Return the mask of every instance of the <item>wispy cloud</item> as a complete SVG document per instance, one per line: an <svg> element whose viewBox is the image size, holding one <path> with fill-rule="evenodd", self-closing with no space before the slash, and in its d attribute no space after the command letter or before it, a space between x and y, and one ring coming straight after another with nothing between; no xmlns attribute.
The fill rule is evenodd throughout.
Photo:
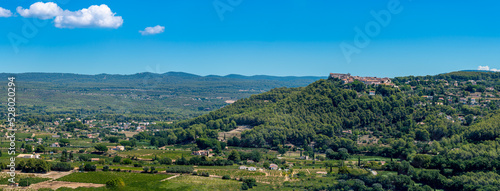
<svg viewBox="0 0 500 191"><path fill-rule="evenodd" d="M491 68L488 66L480 66L479 65L478 70L487 71L489 71L500 72L500 69Z"/></svg>
<svg viewBox="0 0 500 191"><path fill-rule="evenodd" d="M0 8L0 17L10 17L12 16L12 12L9 10L5 9L1 7Z"/></svg>
<svg viewBox="0 0 500 191"><path fill-rule="evenodd" d="M153 27L148 27L143 31L138 31L143 35L152 35L162 33L164 32L165 28L166 27L158 25Z"/></svg>
<svg viewBox="0 0 500 191"><path fill-rule="evenodd" d="M117 28L123 25L123 20L121 16L116 16L107 5L103 4L99 6L97 5L93 5L86 9L85 8L77 11L62 10L56 3L50 2L44 3L38 2L31 5L29 9L24 9L18 6L17 11L21 16L26 17L33 17L41 19L54 19L54 23L57 28Z"/></svg>

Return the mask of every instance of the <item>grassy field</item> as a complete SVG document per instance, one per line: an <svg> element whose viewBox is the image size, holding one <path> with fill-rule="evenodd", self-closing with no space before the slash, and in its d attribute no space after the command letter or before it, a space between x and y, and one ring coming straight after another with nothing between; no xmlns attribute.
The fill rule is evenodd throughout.
<svg viewBox="0 0 500 191"><path fill-rule="evenodd" d="M202 172L207 172L211 175L215 175L219 176L230 175L232 178L247 177L263 176L267 175L263 172L256 171L240 170L234 170L216 169L198 169L198 174L200 174Z"/></svg>
<svg viewBox="0 0 500 191"><path fill-rule="evenodd" d="M155 155L160 158L168 157L174 160L181 158L183 154L186 159L192 158L191 157L191 151L186 151L174 150L176 151L170 150L163 150L143 149L138 149L136 150L126 151L117 153L119 154L119 155L124 157L129 156L136 156L139 158L148 159L152 159Z"/></svg>
<svg viewBox="0 0 500 191"><path fill-rule="evenodd" d="M126 190L157 190L161 183L160 181L167 178L173 175L161 174L147 174L139 173L117 172L109 172L95 171L97 172L75 173L70 174L56 180L61 181L76 182L87 183L104 184L108 181L119 177L122 178L125 183L127 188Z"/></svg>
<svg viewBox="0 0 500 191"><path fill-rule="evenodd" d="M164 184L160 186L160 189L170 191L213 191L240 190L241 186L241 182L233 180L223 180L219 178L215 178L198 176L180 176L167 181Z"/></svg>
<svg viewBox="0 0 500 191"><path fill-rule="evenodd" d="M43 178L35 177L34 175L16 174L15 182L17 183L26 182L29 184L33 184L50 180L50 178ZM0 173L0 184L5 185L6 185L11 183L7 179L11 177L6 173Z"/></svg>

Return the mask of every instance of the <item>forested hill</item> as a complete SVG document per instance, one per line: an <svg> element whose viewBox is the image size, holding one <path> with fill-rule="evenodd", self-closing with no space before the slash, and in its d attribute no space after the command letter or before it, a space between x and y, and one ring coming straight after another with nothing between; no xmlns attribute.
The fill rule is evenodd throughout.
<svg viewBox="0 0 500 191"><path fill-rule="evenodd" d="M195 118L172 124L170 128L180 128L188 131L193 128L198 128L223 132L233 129L240 125L248 125L254 127L242 133L241 140L236 140L238 146L275 148L287 144L299 146L314 145L319 152L324 152L328 149L344 148L354 153L367 151L382 155L406 158L416 152L398 148L394 152L378 146L395 144L399 141L405 142L420 141L444 141L452 139L459 139L471 142L493 141L499 136L498 123L487 123L482 121L487 118L495 119L499 117L496 111L499 107L499 96L498 88L500 76L496 73L466 72L457 72L442 75L422 77L401 77L394 80L398 87L365 85L358 81L346 85L338 79L319 80L306 87L294 88L279 88L241 100L229 106ZM376 95L369 95L369 91L374 91ZM228 140L228 144L235 144L232 140ZM190 141L181 139L177 141Z"/></svg>
<svg viewBox="0 0 500 191"><path fill-rule="evenodd" d="M315 153L324 153L327 158L334 159L341 153L381 156L401 159L401 163L389 163L384 169L397 172L416 182L434 185L431 187L449 190L496 190L500 185L499 177L500 159L500 73L482 72L455 72L436 76L400 77L393 79L395 86L373 85L366 85L358 81L346 85L338 79L327 79L319 80L305 87L293 88L276 88L268 92L242 99L226 107L195 118L163 126L168 130L152 135L159 147L165 144L193 142L199 138L218 139L226 142L229 146L270 148L281 152L292 147L303 149L305 155L315 158ZM235 136L227 138L220 135L242 125L251 126L249 130L243 131L240 138ZM430 169L430 171L418 171L413 167ZM140 136L149 137L145 134Z"/></svg>
<svg viewBox="0 0 500 191"><path fill-rule="evenodd" d="M333 146L347 148L354 152L356 143L348 138L339 138L343 131L352 130L356 135L362 132L373 132L376 136L400 137L415 128L416 124L426 119L422 113L434 111L436 115L440 110L429 111L428 107L415 105L424 100L418 96L407 96L396 88L386 86L366 87L361 83L344 84L338 79L318 80L305 88L278 88L265 93L241 100L229 106L194 119L178 123L175 125L186 128L195 124L207 125L209 129L219 129L226 131L235 127L229 127L232 121L239 125L247 125L254 126L253 130L242 133L241 146L254 147L276 146L288 143L299 145L306 145L314 141L317 145L321 145L327 148L333 144L341 144ZM378 96L369 96L366 91L375 90Z"/></svg>

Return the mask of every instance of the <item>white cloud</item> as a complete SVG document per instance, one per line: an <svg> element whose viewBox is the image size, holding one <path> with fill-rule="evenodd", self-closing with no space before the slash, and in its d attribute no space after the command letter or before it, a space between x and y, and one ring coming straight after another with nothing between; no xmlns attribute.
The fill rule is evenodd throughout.
<svg viewBox="0 0 500 191"><path fill-rule="evenodd" d="M0 17L10 17L12 16L12 12L9 10L5 9L1 7L0 8Z"/></svg>
<svg viewBox="0 0 500 191"><path fill-rule="evenodd" d="M99 28L117 28L123 25L123 20L121 16L116 16L107 5L103 4L99 6L95 5L90 6L88 9L83 9L76 11L62 10L56 3L50 2L44 3L38 2L31 5L29 9L24 9L18 6L17 11L21 16L26 17L35 17L41 19L50 19L55 18L54 21L56 28L92 28L94 27Z"/></svg>
<svg viewBox="0 0 500 191"><path fill-rule="evenodd" d="M95 5L90 6L88 9L84 9L77 11L73 12L65 10L63 14L56 17L54 21L56 27L61 28L89 28L93 27L104 28L117 28L123 25L123 20L121 16L116 16L107 5L103 4L99 6Z"/></svg>
<svg viewBox="0 0 500 191"><path fill-rule="evenodd" d="M488 66L480 66L479 65L478 70L487 71L489 71L500 72L500 69L491 68Z"/></svg>
<svg viewBox="0 0 500 191"><path fill-rule="evenodd" d="M164 32L165 28L166 27L158 25L154 27L148 27L144 29L146 30L142 31L138 31L143 35L152 35L162 33Z"/></svg>
<svg viewBox="0 0 500 191"><path fill-rule="evenodd" d="M32 4L29 9L24 9L21 7L17 7L17 11L21 16L26 17L35 17L41 19L51 19L63 13L63 11L56 3L50 2L45 3L41 2L37 2L37 3Z"/></svg>
<svg viewBox="0 0 500 191"><path fill-rule="evenodd" d="M490 70L489 67L490 66L480 66L479 65L478 70Z"/></svg>

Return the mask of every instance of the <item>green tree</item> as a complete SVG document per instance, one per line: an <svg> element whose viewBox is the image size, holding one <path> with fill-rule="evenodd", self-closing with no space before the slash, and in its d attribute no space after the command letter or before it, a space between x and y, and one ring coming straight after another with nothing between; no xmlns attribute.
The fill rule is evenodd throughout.
<svg viewBox="0 0 500 191"><path fill-rule="evenodd" d="M171 165L172 163L172 159L171 159L167 157L160 159L159 162L160 164Z"/></svg>
<svg viewBox="0 0 500 191"><path fill-rule="evenodd" d="M24 146L24 148L26 153L31 153L33 151L33 147L31 145L27 144Z"/></svg>
<svg viewBox="0 0 500 191"><path fill-rule="evenodd" d="M120 156L116 156L112 158L114 159L112 161L115 163L120 163L122 159Z"/></svg>
<svg viewBox="0 0 500 191"><path fill-rule="evenodd" d="M240 159L240 155L238 151L234 150L232 150L228 157L228 161L229 160L236 162L238 162L242 159Z"/></svg>
<svg viewBox="0 0 500 191"><path fill-rule="evenodd" d="M70 140L68 139L60 139L59 142L61 146L66 147L64 146L69 146L70 144Z"/></svg>
<svg viewBox="0 0 500 191"><path fill-rule="evenodd" d="M474 116L471 114L469 114L465 116L465 124L469 126L473 123L474 119Z"/></svg>
<svg viewBox="0 0 500 191"><path fill-rule="evenodd" d="M336 159L339 160L347 160L347 157L348 159L350 155L347 149L343 148L342 148L338 149L338 150Z"/></svg>
<svg viewBox="0 0 500 191"><path fill-rule="evenodd" d="M431 162L431 156L424 154L417 154L413 159L411 164L415 167L420 168L425 168L429 167L429 166Z"/></svg>
<svg viewBox="0 0 500 191"><path fill-rule="evenodd" d="M326 161L328 162L325 162L325 167L331 168L330 169L330 173L333 173L333 168L335 165L336 164L330 161Z"/></svg>
<svg viewBox="0 0 500 191"><path fill-rule="evenodd" d="M337 154L336 152L335 152L331 149L327 149L325 153L326 157L326 158L331 159L335 159Z"/></svg>
<svg viewBox="0 0 500 191"><path fill-rule="evenodd" d="M108 151L108 149L105 145L101 144L97 144L99 145L95 145L94 147L97 151L104 152Z"/></svg>
<svg viewBox="0 0 500 191"><path fill-rule="evenodd" d="M109 142L112 143L118 143L119 140L118 137L108 137Z"/></svg>
<svg viewBox="0 0 500 191"><path fill-rule="evenodd" d="M417 129L415 132L415 139L419 141L429 141L430 139L430 135L428 131L423 129Z"/></svg>
<svg viewBox="0 0 500 191"><path fill-rule="evenodd" d="M123 159L122 164L128 165L132 164L132 160L128 158L124 158L126 159Z"/></svg>

